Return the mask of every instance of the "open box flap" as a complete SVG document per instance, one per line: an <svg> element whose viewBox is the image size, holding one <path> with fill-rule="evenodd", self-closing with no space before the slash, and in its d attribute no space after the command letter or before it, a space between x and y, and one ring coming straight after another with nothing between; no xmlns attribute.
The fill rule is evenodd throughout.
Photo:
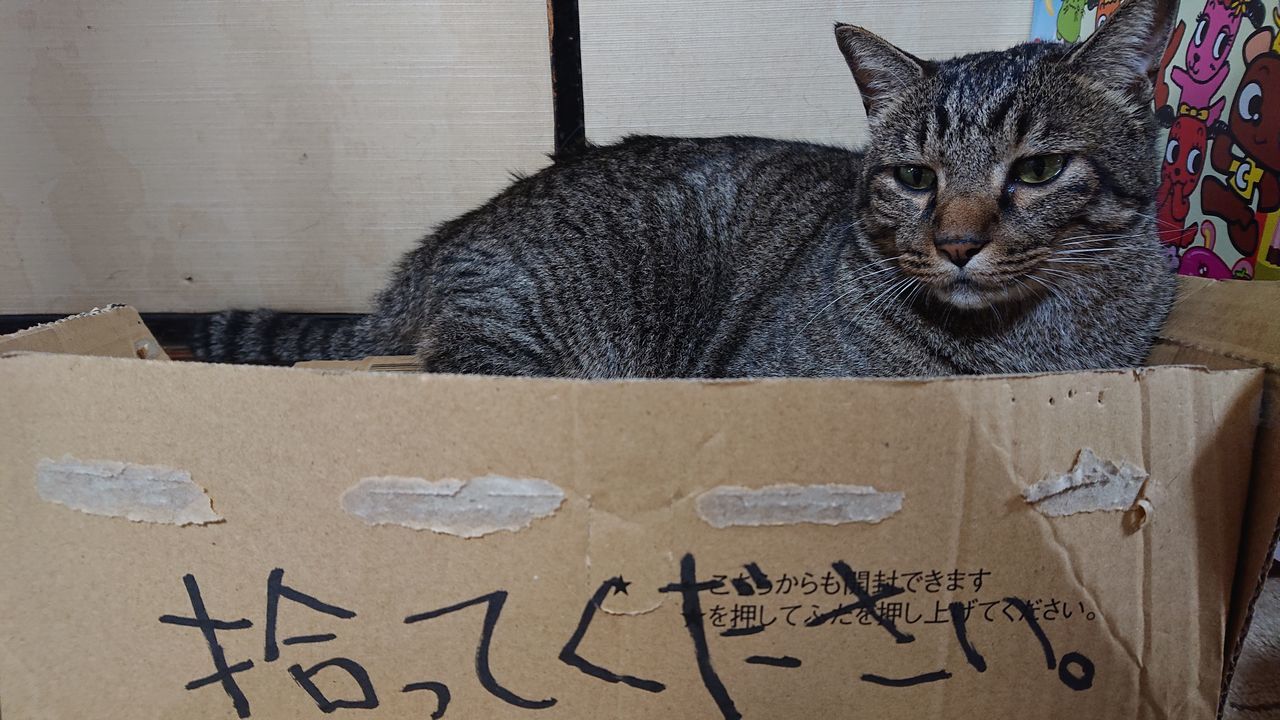
<svg viewBox="0 0 1280 720"><path fill-rule="evenodd" d="M1280 283L1219 282L1184 277L1170 318L1151 357L1152 364L1194 364L1216 369L1255 367L1265 369L1264 394L1254 460L1254 474L1247 506L1239 565L1228 625L1228 650L1224 683L1229 683L1252 618L1252 612L1269 571L1280 534Z"/></svg>
<svg viewBox="0 0 1280 720"><path fill-rule="evenodd" d="M12 352L40 352L168 360L166 354L133 307L114 305L0 336L0 354Z"/></svg>

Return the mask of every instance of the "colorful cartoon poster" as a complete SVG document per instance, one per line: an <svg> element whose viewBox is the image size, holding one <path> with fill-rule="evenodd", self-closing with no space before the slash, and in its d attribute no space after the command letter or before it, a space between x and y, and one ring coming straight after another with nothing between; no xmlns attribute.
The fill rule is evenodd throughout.
<svg viewBox="0 0 1280 720"><path fill-rule="evenodd" d="M1155 93L1156 114L1161 125L1163 161L1157 207L1158 231L1167 246L1171 263L1183 274L1222 279L1280 280L1280 10L1274 0L1183 0L1179 20L1167 48ZM1032 39L1073 42L1086 38L1116 10L1120 0L1034 0Z"/></svg>

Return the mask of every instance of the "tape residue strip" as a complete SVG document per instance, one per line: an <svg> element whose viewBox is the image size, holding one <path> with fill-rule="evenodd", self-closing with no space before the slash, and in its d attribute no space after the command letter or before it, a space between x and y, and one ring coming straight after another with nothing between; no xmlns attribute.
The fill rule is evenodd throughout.
<svg viewBox="0 0 1280 720"><path fill-rule="evenodd" d="M879 492L873 487L837 484L811 485L781 484L754 489L736 486L719 486L704 493L696 499L696 511L705 522L716 528L739 526L779 526L805 523L827 525L851 523L878 523L901 510L904 498L903 492Z"/></svg>
<svg viewBox="0 0 1280 720"><path fill-rule="evenodd" d="M345 511L371 525L395 524L418 530L426 530L468 538L479 537L499 531L518 531L531 525L533 521L553 514L561 505L565 496L561 488L546 480L488 475L467 480L449 479L429 481L422 478L391 476L366 477L342 494L341 505Z"/></svg>
<svg viewBox="0 0 1280 720"><path fill-rule="evenodd" d="M1138 499L1147 477L1146 471L1128 462L1115 462L1101 459L1088 447L1080 451L1074 467L1067 473L1048 476L1023 490L1023 498L1045 516L1061 517L1084 512L1111 511L1124 511L1132 508Z"/></svg>
<svg viewBox="0 0 1280 720"><path fill-rule="evenodd" d="M38 462L36 472L37 492L41 498L88 514L124 518L131 521L179 525L202 525L224 520L212 508L211 500L203 488L195 483L188 472L172 468L106 460L79 460L68 455L57 461L46 458Z"/></svg>

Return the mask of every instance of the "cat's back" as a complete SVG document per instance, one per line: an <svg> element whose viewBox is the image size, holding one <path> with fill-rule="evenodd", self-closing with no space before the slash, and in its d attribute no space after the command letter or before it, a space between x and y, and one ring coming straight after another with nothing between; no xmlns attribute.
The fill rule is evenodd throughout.
<svg viewBox="0 0 1280 720"><path fill-rule="evenodd" d="M741 135L730 135L711 137L680 137L637 134L626 136L617 142L605 145L588 145L581 153L558 159L557 166L596 168L604 171L625 169L633 171L639 167L655 170L699 167L709 162L732 161L741 167L760 162L771 162L810 167L823 167L834 173L843 173L848 163L861 157L861 153L840 146L810 142Z"/></svg>
<svg viewBox="0 0 1280 720"><path fill-rule="evenodd" d="M751 137L681 138L634 136L613 145L594 147L516 182L484 207L446 227L423 245L431 257L424 289L432 299L425 311L429 322L424 360L435 369L586 376L673 375L697 373L710 341L735 320L744 299L782 292L786 273L824 241L834 217L851 206L860 156L843 148ZM489 353L484 357L456 357L445 348L478 338L488 347L512 345L511 353Z"/></svg>
<svg viewBox="0 0 1280 720"><path fill-rule="evenodd" d="M676 243L684 247L690 235L724 248L747 239L754 245L774 239L790 243L810 232L815 222L837 208L851 205L862 154L841 147L747 136L684 138L637 135L605 146L590 146L575 156L557 159L551 167L519 180L464 222L470 224L471 238L531 246L573 247L575 240L589 241L584 249L591 252Z"/></svg>
<svg viewBox="0 0 1280 720"><path fill-rule="evenodd" d="M686 138L632 135L615 144L589 147L530 176L522 177L482 207L444 226L424 243L437 259L447 263L479 253L488 257L514 259L535 251L551 271L560 263L607 263L620 272L636 272L656 256L690 261L683 266L684 272L699 272L710 262L739 250L785 254L813 238L832 215L851 206L862 155L841 147L746 136ZM679 268L679 263L667 262L664 267Z"/></svg>
<svg viewBox="0 0 1280 720"><path fill-rule="evenodd" d="M646 182L655 190L688 185L692 191L722 183L731 183L741 192L786 192L779 180L785 177L788 185L798 184L811 192L816 186L829 185L833 188L851 186L857 176L860 153L841 147L814 143L745 136L685 138L642 135L632 135L614 144L589 147L579 155L562 159L539 175L551 184L574 183L596 179L613 183L620 191L642 191Z"/></svg>

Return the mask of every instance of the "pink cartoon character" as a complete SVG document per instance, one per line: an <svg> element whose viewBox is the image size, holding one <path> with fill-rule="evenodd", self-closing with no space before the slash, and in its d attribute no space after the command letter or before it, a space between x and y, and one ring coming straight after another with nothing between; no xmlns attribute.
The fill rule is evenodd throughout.
<svg viewBox="0 0 1280 720"><path fill-rule="evenodd" d="M1181 248L1190 246L1196 237L1196 226L1184 227L1191 208L1191 198L1197 188L1205 163L1208 145L1208 126L1217 120L1217 116L1212 114L1204 121L1192 115L1183 115L1175 119L1169 131L1161 171L1161 180L1156 199L1158 231L1163 243Z"/></svg>
<svg viewBox="0 0 1280 720"><path fill-rule="evenodd" d="M1215 280L1225 280L1234 278L1232 270L1221 258L1205 247L1197 246L1185 251L1180 262L1179 273L1183 275L1204 277Z"/></svg>
<svg viewBox="0 0 1280 720"><path fill-rule="evenodd" d="M1198 16L1185 52L1185 67L1174 67L1170 74L1171 81L1181 89L1178 111L1179 115L1192 114L1206 121L1211 112L1215 117L1221 114L1226 98L1219 98L1216 103L1212 100L1221 88L1230 71L1229 54L1240 28L1242 20L1247 14L1255 27L1260 26L1265 16L1261 0L1206 0L1204 7Z"/></svg>
<svg viewBox="0 0 1280 720"><path fill-rule="evenodd" d="M1234 279L1233 270L1213 251L1216 235L1216 229L1210 221L1205 221L1201 227L1201 233L1205 240L1205 245L1189 248L1183 253L1178 270L1179 274L1218 280Z"/></svg>

